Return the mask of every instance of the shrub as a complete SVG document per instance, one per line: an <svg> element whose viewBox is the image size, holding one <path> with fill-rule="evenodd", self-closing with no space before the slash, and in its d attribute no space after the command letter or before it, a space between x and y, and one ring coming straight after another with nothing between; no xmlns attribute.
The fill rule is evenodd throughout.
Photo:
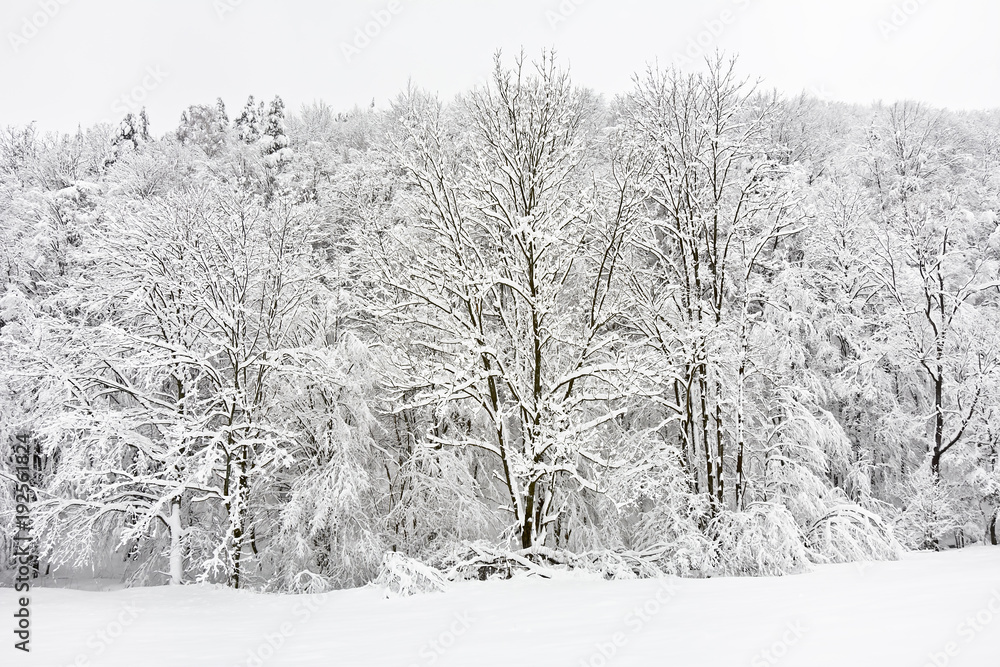
<svg viewBox="0 0 1000 667"><path fill-rule="evenodd" d="M905 550L896 538L892 528L880 517L856 505L844 505L836 507L815 522L806 533L806 544L812 552L813 560L824 563L841 563L870 560L898 560Z"/></svg>
<svg viewBox="0 0 1000 667"><path fill-rule="evenodd" d="M710 522L708 532L714 543L713 573L726 576L775 576L800 572L809 568L809 562L803 536L791 513L782 505L771 503L760 503L751 505L741 512L723 511Z"/></svg>
<svg viewBox="0 0 1000 667"><path fill-rule="evenodd" d="M386 553L374 583L384 588L387 597L393 596L406 597L421 593L437 592L445 589L446 581L443 575L437 570L414 559L392 552Z"/></svg>

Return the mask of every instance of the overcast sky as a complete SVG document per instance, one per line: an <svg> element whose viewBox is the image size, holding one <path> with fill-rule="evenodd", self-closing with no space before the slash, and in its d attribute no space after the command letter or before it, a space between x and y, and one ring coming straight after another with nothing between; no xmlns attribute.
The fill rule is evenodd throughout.
<svg viewBox="0 0 1000 667"><path fill-rule="evenodd" d="M866 103L879 100L915 99L955 109L1000 107L1000 2L965 0L714 0L699 2L635 0L279 0L3 0L0 9L0 126L36 121L42 129L70 130L104 120L118 121L128 110L146 106L156 134L173 129L185 107L223 97L233 117L251 93L266 100L280 93L291 109L318 98L340 109L374 102L384 108L411 76L417 85L449 97L483 80L490 70L492 53L499 48L512 55L523 46L530 57L545 47L554 47L577 81L611 97L628 89L632 74L654 61L683 65L716 48L739 54L743 73L787 93L809 90L825 98Z"/></svg>

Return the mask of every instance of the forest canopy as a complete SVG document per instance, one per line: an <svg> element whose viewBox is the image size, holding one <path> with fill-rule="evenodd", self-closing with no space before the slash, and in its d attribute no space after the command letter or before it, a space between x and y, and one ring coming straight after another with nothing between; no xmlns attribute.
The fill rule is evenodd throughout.
<svg viewBox="0 0 1000 667"><path fill-rule="evenodd" d="M631 91L612 100L577 85L553 53L497 58L491 82L446 101L411 85L387 107L338 112L318 101L291 114L281 100L249 101L231 121L223 101L189 106L174 131L152 137L145 112L69 134L44 134L34 126L6 128L0 139L0 557L9 563L15 526L16 442L29 442L34 539L43 566L99 572L138 584L208 582L270 590L311 591L365 584L397 561L429 576L500 556L597 568L608 576L786 574L820 563L897 558L903 549L940 549L975 542L996 543L1000 502L1000 111L952 112L913 102L859 106L773 92L741 73L736 60L714 55L695 73L652 67L636 75Z"/></svg>

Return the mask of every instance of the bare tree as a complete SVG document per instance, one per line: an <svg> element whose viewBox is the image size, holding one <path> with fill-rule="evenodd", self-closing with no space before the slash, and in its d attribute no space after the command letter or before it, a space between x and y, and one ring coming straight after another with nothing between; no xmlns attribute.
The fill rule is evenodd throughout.
<svg viewBox="0 0 1000 667"><path fill-rule="evenodd" d="M778 248L778 240L799 230L787 184L788 170L765 153L765 122L771 106L754 96L754 87L736 76L735 61L716 56L707 61L707 72L696 74L651 69L636 82L636 89L621 102L623 123L631 142L646 151L648 168L643 190L649 209L648 222L635 239L637 258L634 285L637 333L654 355L662 355L678 372L667 376L662 392L673 399L673 408L680 416L680 425L675 431L696 491L704 490L716 508L726 504L726 458L735 455L736 503L741 503L745 474L745 384L749 360L751 278L761 267L761 258ZM727 377L726 361L736 358L736 377ZM736 396L731 400L727 389L735 384Z"/></svg>
<svg viewBox="0 0 1000 667"><path fill-rule="evenodd" d="M584 168L590 158L595 101L585 92L573 87L567 73L558 69L552 54L545 54L533 68L520 56L511 70L503 68L498 54L491 86L474 91L457 110L414 94L400 111L408 127L406 163L411 190L409 210L414 217L412 228L399 231L393 250L397 260L385 273L395 292L391 313L428 353L425 360L410 368L406 384L417 403L459 406L468 416L465 425L453 421L430 435L435 445L479 448L493 455L515 538L524 548L555 538L550 529L568 498L583 489L598 491L592 470L615 464L615 443L604 441L597 434L625 410L620 403L619 353L610 337L619 252L630 211L625 207L603 208L602 192Z"/></svg>

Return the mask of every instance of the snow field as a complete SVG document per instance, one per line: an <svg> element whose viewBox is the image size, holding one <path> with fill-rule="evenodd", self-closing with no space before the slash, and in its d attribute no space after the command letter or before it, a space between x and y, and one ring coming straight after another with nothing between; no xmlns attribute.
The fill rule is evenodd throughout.
<svg viewBox="0 0 1000 667"><path fill-rule="evenodd" d="M1000 548L975 547L957 551L907 554L902 561L821 566L806 574L776 578L675 579L605 582L571 576L457 583L444 593L390 599L375 587L311 595L266 595L209 586L141 588L103 592L42 588L32 589L32 654L24 656L7 641L0 652L1 665L154 667L158 666L267 667L289 665L420 667L516 665L558 667L654 666L747 667L993 667L1000 664ZM16 602L13 589L0 589L0 605L7 619Z"/></svg>

